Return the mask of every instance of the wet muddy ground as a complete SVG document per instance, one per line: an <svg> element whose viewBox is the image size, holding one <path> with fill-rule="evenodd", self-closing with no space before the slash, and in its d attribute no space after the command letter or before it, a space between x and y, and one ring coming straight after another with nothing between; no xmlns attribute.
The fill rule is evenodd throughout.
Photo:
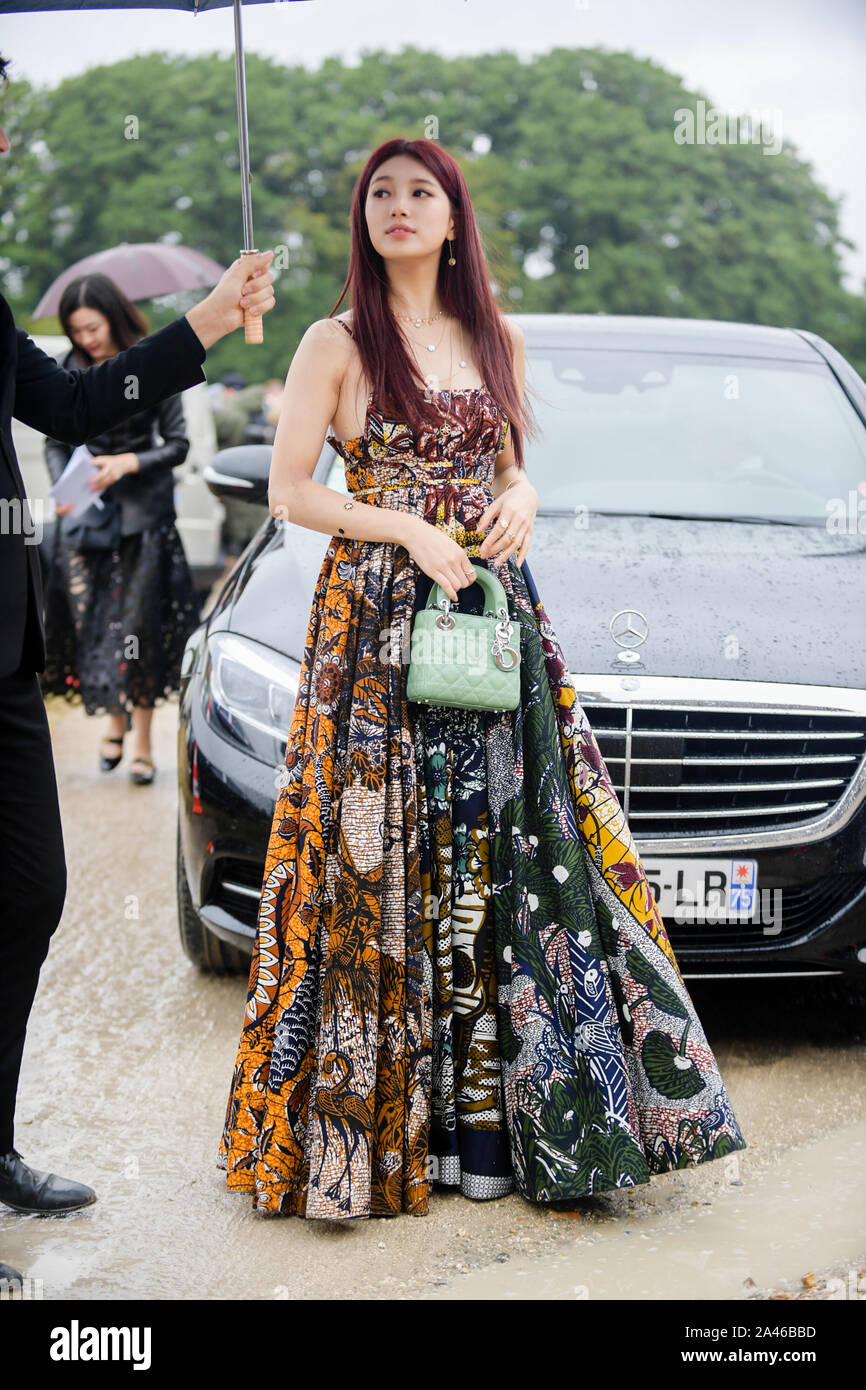
<svg viewBox="0 0 866 1390"><path fill-rule="evenodd" d="M64 915L44 968L28 1037L19 1097L15 1145L31 1164L88 1182L98 1190L98 1203L66 1218L21 1217L0 1206L0 1257L39 1281L44 1299L281 1298L733 1299L866 1297L866 1225L862 1187L866 1147L866 1006L834 985L764 981L688 982L749 1147L725 1160L653 1178L649 1185L591 1197L568 1208L539 1208L515 1195L486 1204L434 1192L428 1216L338 1223L254 1217L247 1195L227 1192L215 1157L243 1013L246 979L201 976L182 954L177 933L174 884L176 704L159 707L153 724L157 780L148 788L130 784L124 763L108 776L97 770L97 742L106 721L52 702L50 711L70 878Z"/></svg>

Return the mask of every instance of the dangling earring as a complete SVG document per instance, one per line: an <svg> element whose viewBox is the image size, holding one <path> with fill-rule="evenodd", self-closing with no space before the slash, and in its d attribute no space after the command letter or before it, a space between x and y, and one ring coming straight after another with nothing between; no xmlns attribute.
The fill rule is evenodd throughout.
<svg viewBox="0 0 866 1390"><path fill-rule="evenodd" d="M450 239L448 239L449 245L449 256L448 265L453 267L456 263L455 259L453 256L453 248L452 243Z"/></svg>

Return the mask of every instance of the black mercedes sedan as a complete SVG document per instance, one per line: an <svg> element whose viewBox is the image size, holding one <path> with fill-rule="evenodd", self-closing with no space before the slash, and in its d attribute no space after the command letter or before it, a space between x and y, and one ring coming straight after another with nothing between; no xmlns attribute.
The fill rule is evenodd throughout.
<svg viewBox="0 0 866 1390"><path fill-rule="evenodd" d="M723 322L599 315L515 315L525 334L529 394L540 428L525 461L541 500L527 560L627 817L684 977L802 976L866 976L866 384L832 345L808 331ZM247 547L185 653L179 713L178 907L182 947L203 970L247 972L269 833L295 697L313 590L329 537L269 517ZM214 459L206 478L216 494L267 501L269 447L228 449ZM326 443L314 477L344 492L343 461Z"/></svg>

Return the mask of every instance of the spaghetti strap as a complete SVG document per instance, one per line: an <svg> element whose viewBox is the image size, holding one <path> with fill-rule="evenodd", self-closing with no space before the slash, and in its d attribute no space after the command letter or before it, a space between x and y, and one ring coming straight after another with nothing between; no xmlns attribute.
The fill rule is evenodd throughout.
<svg viewBox="0 0 866 1390"><path fill-rule="evenodd" d="M354 340L354 335L351 328L344 321L339 319L333 320L341 325ZM372 404L374 397L375 391L370 391L368 398L368 406ZM366 421L365 423L365 428L366 426ZM366 427L365 429L365 434L366 432Z"/></svg>

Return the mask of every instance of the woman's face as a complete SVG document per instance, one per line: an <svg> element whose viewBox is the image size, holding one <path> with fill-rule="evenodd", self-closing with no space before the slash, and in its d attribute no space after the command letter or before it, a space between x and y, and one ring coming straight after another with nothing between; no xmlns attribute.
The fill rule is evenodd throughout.
<svg viewBox="0 0 866 1390"><path fill-rule="evenodd" d="M454 235L454 221L450 200L441 185L423 163L407 155L396 155L383 162L374 173L368 188L365 210L369 234L374 247L382 256L395 262L434 255L437 263L444 240ZM405 227L407 231L392 233L394 227Z"/></svg>
<svg viewBox="0 0 866 1390"><path fill-rule="evenodd" d="M81 348L91 356L94 361L99 361L115 354L117 350L113 342L108 318L98 310L80 306L69 317L69 335L76 346Z"/></svg>

